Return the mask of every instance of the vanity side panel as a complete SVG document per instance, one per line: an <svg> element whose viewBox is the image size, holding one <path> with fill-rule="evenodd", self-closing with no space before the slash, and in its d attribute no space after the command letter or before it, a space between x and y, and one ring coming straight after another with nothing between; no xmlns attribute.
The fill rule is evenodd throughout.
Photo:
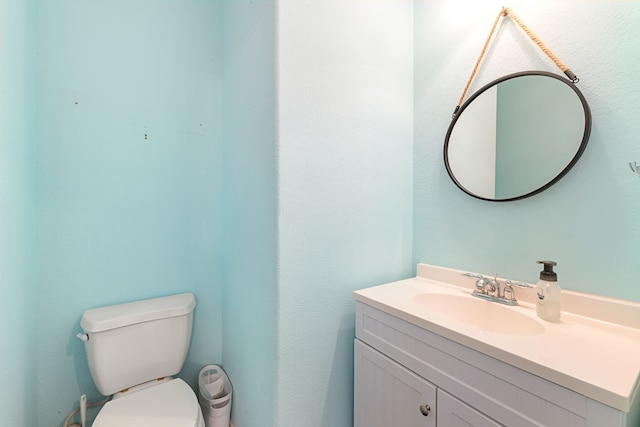
<svg viewBox="0 0 640 427"><path fill-rule="evenodd" d="M625 416L626 414L616 409L593 400L589 398L587 408L587 427L638 427L638 424L625 424Z"/></svg>
<svg viewBox="0 0 640 427"><path fill-rule="evenodd" d="M625 427L635 427L640 426L640 383L637 384L633 395L632 404L629 413L628 412Z"/></svg>
<svg viewBox="0 0 640 427"><path fill-rule="evenodd" d="M356 310L356 336L376 349L470 405L480 410L493 419L507 426L584 427L587 413L587 398L581 395L466 347L357 301Z"/></svg>

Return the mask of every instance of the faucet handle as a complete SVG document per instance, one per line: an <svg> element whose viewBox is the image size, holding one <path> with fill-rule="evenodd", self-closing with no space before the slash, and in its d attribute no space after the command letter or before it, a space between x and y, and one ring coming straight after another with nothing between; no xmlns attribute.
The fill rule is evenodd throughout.
<svg viewBox="0 0 640 427"><path fill-rule="evenodd" d="M516 301L514 294L513 286L524 288L533 288L534 286L528 283L520 281L513 281L509 279L505 281L505 286L503 292L503 296L506 300L514 302Z"/></svg>
<svg viewBox="0 0 640 427"><path fill-rule="evenodd" d="M518 281L506 280L505 283L506 285L511 286L511 285L523 288L531 288L536 287L533 285L522 281Z"/></svg>
<svg viewBox="0 0 640 427"><path fill-rule="evenodd" d="M503 290L503 298L508 301L516 301L514 294L514 291L511 285L511 284L505 282L505 286Z"/></svg>
<svg viewBox="0 0 640 427"><path fill-rule="evenodd" d="M476 289L483 294L486 294L487 292L486 286L488 285L490 281L482 275L473 273L462 273L462 275L468 277L473 278L477 278L475 285Z"/></svg>

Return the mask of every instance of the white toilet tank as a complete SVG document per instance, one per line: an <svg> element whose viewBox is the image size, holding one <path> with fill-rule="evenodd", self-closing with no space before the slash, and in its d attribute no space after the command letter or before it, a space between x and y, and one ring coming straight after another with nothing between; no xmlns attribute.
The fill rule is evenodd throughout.
<svg viewBox="0 0 640 427"><path fill-rule="evenodd" d="M196 304L194 295L189 293L175 295L91 309L84 312L80 324L85 332L85 349L89 367L94 382L99 391L105 396L148 381L177 374L182 368L188 351L192 329L193 310Z"/></svg>

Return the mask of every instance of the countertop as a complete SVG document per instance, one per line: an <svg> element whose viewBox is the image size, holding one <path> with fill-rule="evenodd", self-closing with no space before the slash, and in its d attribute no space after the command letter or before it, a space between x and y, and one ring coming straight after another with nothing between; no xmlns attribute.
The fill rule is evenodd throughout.
<svg viewBox="0 0 640 427"><path fill-rule="evenodd" d="M563 311L560 322L554 323L545 321L536 316L535 305L529 302L533 291L516 289L519 306L509 308L534 319L544 327L544 332L534 335L511 335L481 330L468 324L455 321L455 315L445 316L432 315L414 303L414 297L427 293L453 294L471 297L474 281L463 277L462 271L421 264L416 277L369 288L353 292L356 300L533 374L624 412L628 412L638 387L638 380L640 376L640 328L634 327L640 318L640 304L572 292L563 291L562 302L566 302L573 312ZM599 317L585 316L580 309L583 305L586 314L602 313ZM612 319L620 320L617 324Z"/></svg>

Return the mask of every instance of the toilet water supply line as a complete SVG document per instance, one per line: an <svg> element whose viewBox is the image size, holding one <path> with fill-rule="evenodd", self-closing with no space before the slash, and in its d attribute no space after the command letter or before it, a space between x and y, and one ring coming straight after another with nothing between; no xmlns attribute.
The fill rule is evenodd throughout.
<svg viewBox="0 0 640 427"><path fill-rule="evenodd" d="M86 400L86 396L84 393L81 397L80 402L81 423L81 427L85 427L86 421L86 407L87 403Z"/></svg>
<svg viewBox="0 0 640 427"><path fill-rule="evenodd" d="M80 406L72 411L66 418L63 424L63 427L86 427L86 408L98 406L105 404L111 398L109 396L102 400L88 403L86 401L86 395L83 394L80 399ZM81 412L81 424L74 423L72 424L68 424L76 413Z"/></svg>

